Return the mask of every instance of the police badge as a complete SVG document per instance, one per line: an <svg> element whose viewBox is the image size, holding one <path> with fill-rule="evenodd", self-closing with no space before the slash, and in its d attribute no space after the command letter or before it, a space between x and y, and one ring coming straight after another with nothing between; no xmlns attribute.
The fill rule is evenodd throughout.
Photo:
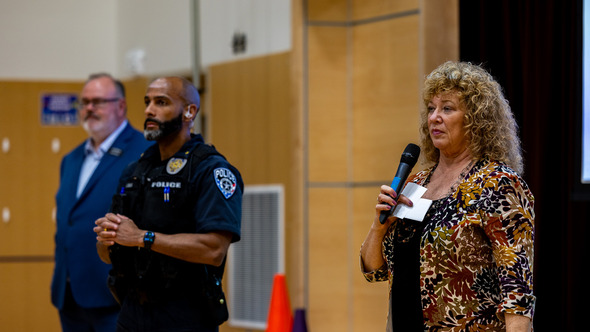
<svg viewBox="0 0 590 332"><path fill-rule="evenodd" d="M181 171L184 166L185 166L187 159L179 158L171 158L167 164L166 169L168 174L174 175Z"/></svg>
<svg viewBox="0 0 590 332"><path fill-rule="evenodd" d="M226 199L230 198L234 193L236 189L237 181L235 176L229 169L225 168L216 168L213 173L214 174L215 182L217 186Z"/></svg>

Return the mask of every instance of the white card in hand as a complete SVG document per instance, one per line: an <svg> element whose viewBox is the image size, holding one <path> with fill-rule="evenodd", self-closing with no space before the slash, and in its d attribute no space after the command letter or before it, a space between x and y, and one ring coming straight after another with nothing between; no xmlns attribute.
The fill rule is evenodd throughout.
<svg viewBox="0 0 590 332"><path fill-rule="evenodd" d="M410 199L413 203L413 208L403 204L398 204L394 210L393 215L401 219L409 219L418 221L422 221L432 203L432 200L424 199L421 198L428 189L424 187L410 182L404 188L401 193L402 194Z"/></svg>

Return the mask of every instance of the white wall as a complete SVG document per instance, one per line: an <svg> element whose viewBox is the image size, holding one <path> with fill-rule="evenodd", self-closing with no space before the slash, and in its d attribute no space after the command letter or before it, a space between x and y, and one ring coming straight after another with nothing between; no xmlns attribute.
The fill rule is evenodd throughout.
<svg viewBox="0 0 590 332"><path fill-rule="evenodd" d="M211 64L231 61L243 58L287 51L291 49L291 0L200 0L200 33L201 65L205 70ZM232 40L235 32L246 34L247 39L246 53L232 54Z"/></svg>
<svg viewBox="0 0 590 332"><path fill-rule="evenodd" d="M94 1L90 0L0 0L0 79L76 79L85 78L89 72L100 71L114 72L116 68L116 44L112 41L116 34L117 25L113 16L115 9L115 0Z"/></svg>
<svg viewBox="0 0 590 332"><path fill-rule="evenodd" d="M137 74L145 74L149 76L164 74L192 74L193 60L192 5L192 0L118 0L117 5L117 21L119 25L116 37L117 45L117 70L120 76L125 77ZM129 65L129 54L145 54L143 62L139 71L133 71Z"/></svg>
<svg viewBox="0 0 590 332"><path fill-rule="evenodd" d="M145 50L142 74L155 75L163 73L192 73L192 69L191 4L192 0L176 0L170 1L148 0L0 0L0 79L49 80L83 80L90 72L107 71L118 77L127 77L135 74L129 66L126 57L129 51Z"/></svg>
<svg viewBox="0 0 590 332"><path fill-rule="evenodd" d="M164 74L191 74L195 61L194 50L195 40L200 40L199 55L203 70L215 63L231 61L242 58L286 51L291 48L291 33L290 0L57 0L0 0L0 79L47 80L83 80L91 72L106 71L122 79L138 74L149 76ZM247 37L246 53L232 54L232 39L235 32L245 33ZM196 39L193 30L193 17L196 7L200 13L200 33Z"/></svg>

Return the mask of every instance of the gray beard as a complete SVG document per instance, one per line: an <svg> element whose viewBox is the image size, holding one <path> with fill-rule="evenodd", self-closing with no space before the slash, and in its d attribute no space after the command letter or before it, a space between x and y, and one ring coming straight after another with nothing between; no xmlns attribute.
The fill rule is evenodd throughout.
<svg viewBox="0 0 590 332"><path fill-rule="evenodd" d="M144 137L149 141L156 141L161 138L163 137L163 131L159 129L155 130L144 130Z"/></svg>
<svg viewBox="0 0 590 332"><path fill-rule="evenodd" d="M171 120L165 122L161 122L154 119L147 119L144 123L144 137L148 140L152 141L156 141L177 132L181 130L182 126L182 113L179 116ZM147 121L152 121L158 123L159 125L158 129L154 130L149 130L145 129L146 127Z"/></svg>

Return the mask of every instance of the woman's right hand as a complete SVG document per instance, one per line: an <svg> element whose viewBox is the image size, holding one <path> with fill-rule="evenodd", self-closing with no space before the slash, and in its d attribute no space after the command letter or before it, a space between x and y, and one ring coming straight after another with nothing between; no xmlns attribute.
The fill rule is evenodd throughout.
<svg viewBox="0 0 590 332"><path fill-rule="evenodd" d="M412 207L412 201L403 195L402 194L396 202L397 193L390 187L386 185L382 185L377 200L376 211L373 223L361 248L361 252L360 253L364 271L374 271L383 266L385 261L381 252L381 245L384 237L389 227L398 218L391 215L388 218L383 225L379 220L380 211L389 211L395 208L396 204L405 204Z"/></svg>
<svg viewBox="0 0 590 332"><path fill-rule="evenodd" d="M395 200L398 196L396 192L390 187L386 185L382 185L380 189L380 194L378 195L376 208L375 206L376 213L373 226L379 228L383 228L387 229L392 222L397 219L391 214L383 225L379 220L379 217L382 211L390 211L394 209L399 204L404 204L409 206L413 206L412 201L404 195L400 195L399 199Z"/></svg>

